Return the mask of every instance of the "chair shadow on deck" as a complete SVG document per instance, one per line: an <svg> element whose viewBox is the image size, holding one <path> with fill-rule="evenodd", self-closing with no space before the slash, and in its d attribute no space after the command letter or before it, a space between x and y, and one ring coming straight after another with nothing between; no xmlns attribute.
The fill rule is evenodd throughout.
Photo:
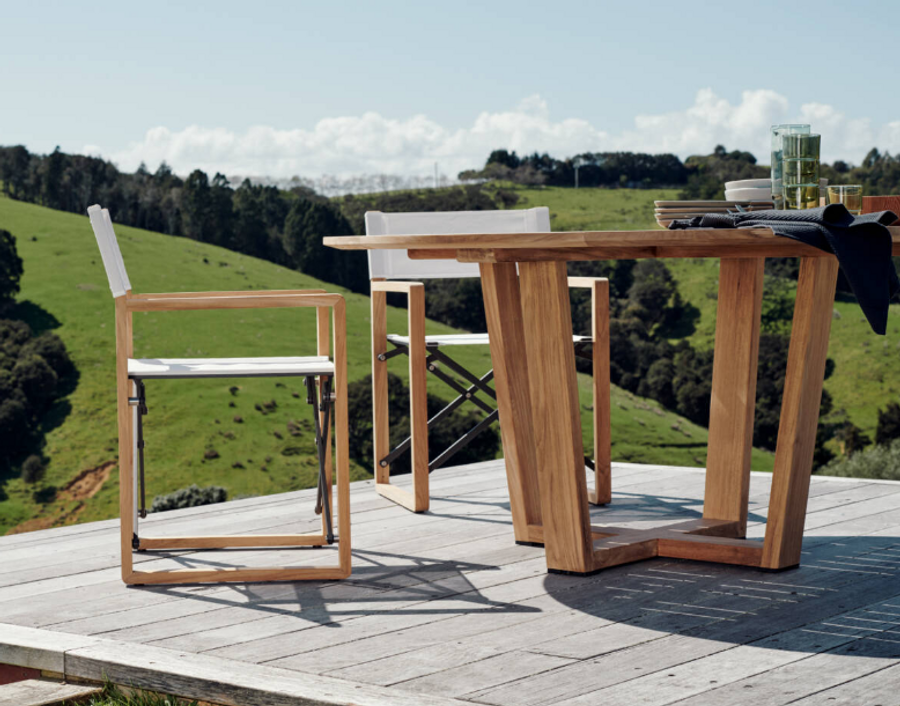
<svg viewBox="0 0 900 706"><path fill-rule="evenodd" d="M604 639L603 631L611 626L632 627L641 634L654 633L808 653L827 651L858 656L900 658L900 536L820 536L810 533L805 540L801 567L773 574L752 568L659 558L613 568L586 578L543 573L541 549L513 546L507 497L500 491L471 497L435 496L429 515L456 523L477 523L484 530L477 535L488 542L467 561L445 557L466 557L467 540L433 551L354 549L354 570L350 579L336 583L325 582L154 587L138 589L271 615L296 617L298 630L311 624L339 628L348 620L372 615L453 617L482 613L521 613L525 621L543 616L547 611L527 600L546 594L568 612L575 611L595 619L585 621L584 633L569 636L588 645L587 652L599 656L621 642L621 631L612 642ZM647 527L701 517L703 503L696 497L618 492L613 506L592 509L593 523ZM217 567L232 565L231 550L167 554L178 566ZM751 534L758 537L765 516L754 502L750 515ZM532 580L527 590L516 590L516 582Z"/></svg>
<svg viewBox="0 0 900 706"><path fill-rule="evenodd" d="M540 609L486 597L467 574L498 571L499 567L493 565L354 549L355 566L351 577L341 582L240 583L215 586L173 586L132 588L190 600L208 602L223 607L240 607L270 615L296 616L300 628L303 622L340 627L342 619L374 615L419 615L450 616L489 612L540 613ZM203 551L203 555L155 552L156 556L172 560L181 568L223 568L232 565L225 557L230 550ZM224 562L212 559L213 555L223 556Z"/></svg>

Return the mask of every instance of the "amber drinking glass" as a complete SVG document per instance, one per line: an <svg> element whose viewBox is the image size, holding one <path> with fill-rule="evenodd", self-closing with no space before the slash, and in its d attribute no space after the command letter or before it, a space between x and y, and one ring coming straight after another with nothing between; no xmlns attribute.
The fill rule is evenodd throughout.
<svg viewBox="0 0 900 706"><path fill-rule="evenodd" d="M839 203L844 204L850 213L856 216L861 215L863 189L862 185L833 185L827 187L828 199L828 204Z"/></svg>

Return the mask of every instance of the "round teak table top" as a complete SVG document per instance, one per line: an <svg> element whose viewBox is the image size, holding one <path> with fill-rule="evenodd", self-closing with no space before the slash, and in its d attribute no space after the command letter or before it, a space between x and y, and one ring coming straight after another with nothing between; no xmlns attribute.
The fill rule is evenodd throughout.
<svg viewBox="0 0 900 706"><path fill-rule="evenodd" d="M456 259L467 262L490 262L607 259L706 257L833 257L828 253L790 238L775 235L770 228L749 228L745 229L712 229L617 231L589 231L537 233L350 236L325 237L324 245L342 250L406 249L412 259ZM893 243L893 255L900 255L900 227L890 227Z"/></svg>

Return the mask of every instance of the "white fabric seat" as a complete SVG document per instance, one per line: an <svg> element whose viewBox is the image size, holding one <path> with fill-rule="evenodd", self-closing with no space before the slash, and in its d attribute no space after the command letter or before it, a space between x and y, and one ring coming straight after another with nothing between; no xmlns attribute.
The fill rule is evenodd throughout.
<svg viewBox="0 0 900 706"><path fill-rule="evenodd" d="M434 347L452 345L489 345L489 333L466 333L464 334L449 334L425 336L425 343L427 347ZM397 345L404 346L408 346L410 341L409 335L387 334L387 340ZM592 337L586 336L573 335L573 343L588 343L592 342Z"/></svg>
<svg viewBox="0 0 900 706"><path fill-rule="evenodd" d="M128 377L137 378L191 378L214 377L304 376L309 375L333 375L335 371L333 362L327 356L310 356L304 357L219 358L193 359L128 359Z"/></svg>

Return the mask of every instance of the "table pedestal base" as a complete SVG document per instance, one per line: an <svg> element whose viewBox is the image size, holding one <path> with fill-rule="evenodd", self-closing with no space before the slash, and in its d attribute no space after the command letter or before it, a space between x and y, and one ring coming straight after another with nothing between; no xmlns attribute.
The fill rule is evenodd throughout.
<svg viewBox="0 0 900 706"><path fill-rule="evenodd" d="M799 562L838 266L835 258L803 257L801 262L785 380L765 542L742 539L746 534L764 267L763 257L734 257L721 259L714 361L711 384L710 418L703 519L651 530L591 526L583 451L579 393L572 341L572 328L565 260L481 263L481 271L516 540L521 543L544 543L548 571L585 575L610 567L659 556L772 569L791 568Z"/></svg>
<svg viewBox="0 0 900 706"><path fill-rule="evenodd" d="M550 573L573 575L590 575L611 567L657 557L675 558L758 567L762 562L763 542L759 540L750 540L740 537L741 527L739 522L723 520L698 519L643 530L611 526L591 526L592 544L592 568L584 572L549 568ZM517 543L541 547L542 541Z"/></svg>

